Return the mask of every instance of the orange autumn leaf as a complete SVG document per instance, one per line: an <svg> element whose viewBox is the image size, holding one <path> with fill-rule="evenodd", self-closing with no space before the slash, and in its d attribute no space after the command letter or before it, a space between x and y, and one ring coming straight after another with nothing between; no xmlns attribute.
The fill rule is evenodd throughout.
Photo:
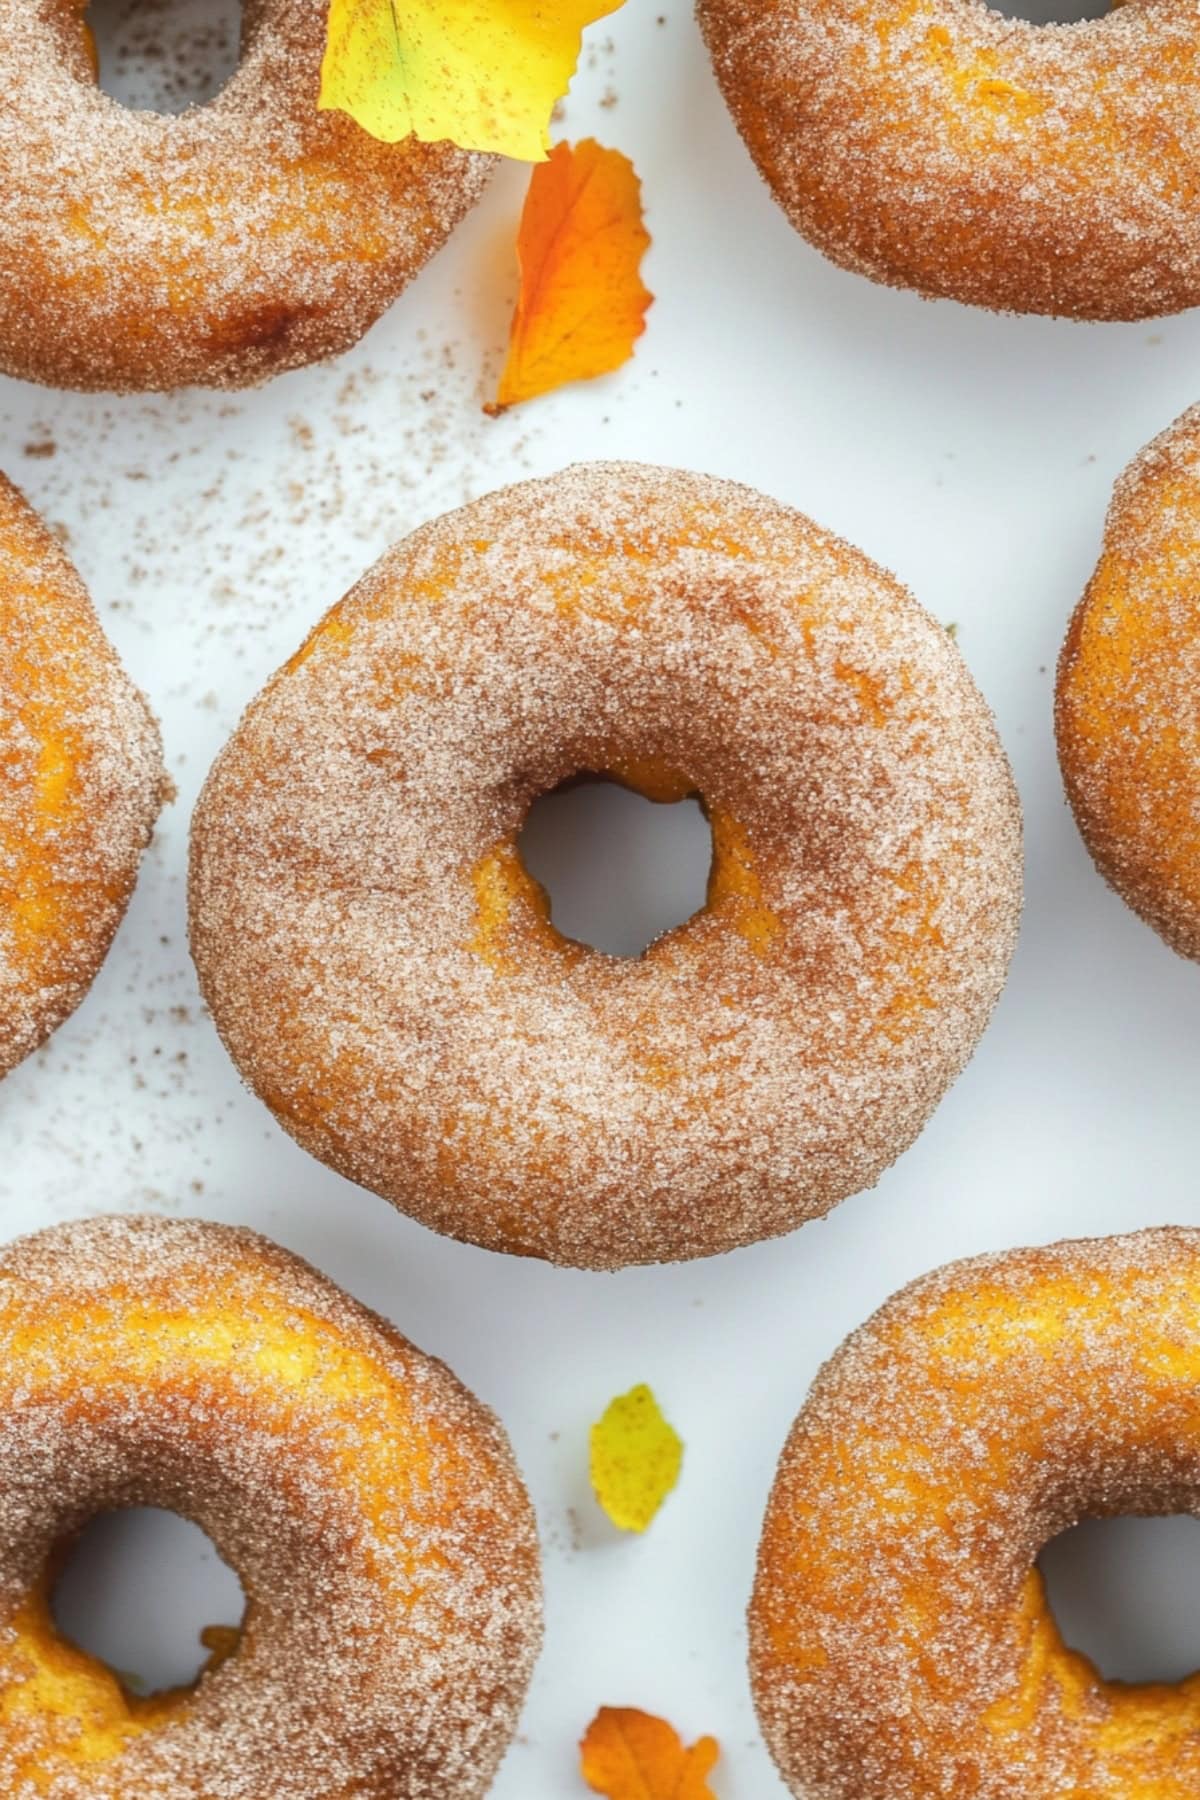
<svg viewBox="0 0 1200 1800"><path fill-rule="evenodd" d="M644 315L653 298L640 278L640 263L651 240L643 222L640 182L629 158L588 138L575 146L560 142L533 172L518 235L521 281L508 352L493 413L566 384L610 372L628 360L645 326Z"/></svg>
<svg viewBox="0 0 1200 1800"><path fill-rule="evenodd" d="M706 1735L686 1750L674 1729L665 1721L637 1709L601 1707L580 1745L582 1773L590 1788L610 1800L716 1800L706 1778L718 1759L720 1749L715 1739Z"/></svg>

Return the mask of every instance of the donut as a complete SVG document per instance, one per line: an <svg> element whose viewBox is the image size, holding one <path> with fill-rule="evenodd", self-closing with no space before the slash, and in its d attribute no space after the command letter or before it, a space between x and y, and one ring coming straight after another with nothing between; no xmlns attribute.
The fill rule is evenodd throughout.
<svg viewBox="0 0 1200 1800"><path fill-rule="evenodd" d="M823 1368L787 1442L766 1515L750 1612L750 1667L759 1720L786 1786L807 1800L1190 1800L1200 1789L1200 1676L1175 1685L1132 1685L1106 1680L1086 1657L1064 1645L1034 1559L1052 1538L1085 1518L1200 1511L1200 1443L1195 1426L1200 1367L1200 1231L1168 1228L971 1259L924 1278L888 1302Z"/></svg>
<svg viewBox="0 0 1200 1800"><path fill-rule="evenodd" d="M1193 7L1127 0L1101 18L1043 25L1004 16L979 0L698 0L699 18L729 110L760 171L793 225L833 262L884 284L999 310L1101 320L1133 320L1172 313L1200 303L1200 216L1197 209L1200 121L1193 101L1200 61Z"/></svg>
<svg viewBox="0 0 1200 1800"><path fill-rule="evenodd" d="M51 1228L0 1253L0 1445L5 1473L0 1519L0 1790L21 1800L475 1800L486 1791L514 1729L540 1636L539 1556L531 1506L499 1423L447 1370L289 1253L244 1229L125 1216ZM243 1626L190 1687L136 1698L107 1667L59 1635L51 1610L52 1581L76 1533L97 1513L138 1505L165 1507L198 1523L240 1578L248 1603Z"/></svg>
<svg viewBox="0 0 1200 1800"><path fill-rule="evenodd" d="M158 729L141 695L126 676L98 621L81 580L54 538L16 489L0 475L0 1077L30 1053L78 1006L99 969L130 898L140 859L169 786L162 762Z"/></svg>
<svg viewBox="0 0 1200 1800"><path fill-rule="evenodd" d="M1196 698L1200 690L1200 408L1192 408L1149 445L1120 476L1115 488L1098 565L1071 621L1058 666L1055 718L1058 752L1068 798L1083 839L1100 872L1122 898L1181 955L1200 959L1200 728Z"/></svg>
<svg viewBox="0 0 1200 1800"><path fill-rule="evenodd" d="M356 342L438 248L481 191L490 163L447 144L380 144L343 114L317 111L327 0L249 0L244 9L240 68L217 97L176 117L127 109L101 90L78 0L0 0L0 371L51 386L89 390L167 390L189 385L236 388L344 351Z"/></svg>
<svg viewBox="0 0 1200 1800"><path fill-rule="evenodd" d="M437 1231L493 1249L594 1269L703 1256L788 1231L872 1183L911 1141L970 1054L1002 985L1017 925L1021 871L1019 808L992 719L951 639L887 573L795 512L736 485L661 468L602 463L510 488L425 526L391 550L325 618L249 709L208 777L193 820L190 889L191 942L204 996L241 1074L303 1147ZM659 802L700 795L714 836L707 904L631 961L565 939L521 859L516 839L533 799L579 773L612 778Z"/></svg>

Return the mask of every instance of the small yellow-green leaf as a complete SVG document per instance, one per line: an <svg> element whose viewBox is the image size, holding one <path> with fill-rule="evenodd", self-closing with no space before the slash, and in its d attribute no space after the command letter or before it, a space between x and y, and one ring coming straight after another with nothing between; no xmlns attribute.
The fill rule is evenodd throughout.
<svg viewBox="0 0 1200 1800"><path fill-rule="evenodd" d="M683 1442L664 1417L651 1389L643 1383L612 1401L590 1433L590 1465L592 1486L600 1505L612 1522L622 1530L644 1532L679 1479L683 1453Z"/></svg>
<svg viewBox="0 0 1200 1800"><path fill-rule="evenodd" d="M320 109L344 111L373 137L392 144L412 135L424 142L450 141L465 149L494 152L525 161L544 161L549 149L549 123L554 106L567 90L580 54L583 27L616 10L623 0L331 0L319 99Z"/></svg>

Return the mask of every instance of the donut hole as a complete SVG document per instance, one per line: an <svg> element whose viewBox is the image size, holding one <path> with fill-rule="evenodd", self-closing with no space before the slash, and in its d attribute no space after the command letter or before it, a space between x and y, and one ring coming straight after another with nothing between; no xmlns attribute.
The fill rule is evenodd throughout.
<svg viewBox="0 0 1200 1800"><path fill-rule="evenodd" d="M1088 1657L1106 1679L1139 1685L1177 1682L1200 1670L1200 1519L1178 1515L1162 1518L1127 1517L1087 1520L1050 1541L1038 1559L1052 1612L1066 1645Z"/></svg>
<svg viewBox="0 0 1200 1800"><path fill-rule="evenodd" d="M95 46L100 89L130 110L174 115L214 98L233 76L240 60L241 0L90 0L85 18Z"/></svg>
<svg viewBox="0 0 1200 1800"><path fill-rule="evenodd" d="M144 1696L191 1685L214 1657L231 1646L225 1633L240 1626L246 1606L239 1580L198 1525L158 1508L132 1508L95 1517L69 1546L53 1587L50 1603L53 1622L61 1638L108 1668L131 1695Z"/></svg>
<svg viewBox="0 0 1200 1800"><path fill-rule="evenodd" d="M623 784L605 777L584 776L571 779L533 802L517 842L525 868L548 893L553 926L566 937L617 957L637 957L664 932L684 923L705 905L713 852L712 831L696 797L667 802L651 800Z"/></svg>
<svg viewBox="0 0 1200 1800"><path fill-rule="evenodd" d="M1112 11L1112 0L992 0L990 9L1004 17L1037 25L1068 24L1104 18Z"/></svg>

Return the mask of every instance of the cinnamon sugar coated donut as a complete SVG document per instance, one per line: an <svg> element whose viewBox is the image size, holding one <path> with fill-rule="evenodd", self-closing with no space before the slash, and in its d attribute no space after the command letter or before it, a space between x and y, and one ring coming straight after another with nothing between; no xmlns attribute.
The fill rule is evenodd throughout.
<svg viewBox="0 0 1200 1800"><path fill-rule="evenodd" d="M1105 879L1178 953L1200 959L1200 408L1192 408L1140 454L1118 480L1110 509L1099 564L1070 624L1058 669L1056 719L1059 756L1069 800L1088 849Z"/></svg>
<svg viewBox="0 0 1200 1800"><path fill-rule="evenodd" d="M764 1734L790 1792L809 1800L1190 1800L1200 1791L1200 1675L1171 1686L1110 1682L1062 1640L1033 1560L1049 1540L1086 1517L1200 1512L1200 1231L1165 1229L972 1259L916 1282L855 1333L821 1373L787 1443L768 1509L750 1612L752 1684Z"/></svg>
<svg viewBox="0 0 1200 1800"><path fill-rule="evenodd" d="M486 1791L514 1729L540 1636L540 1579L533 1513L500 1426L448 1371L290 1254L245 1230L143 1217L97 1219L28 1237L0 1255L0 1786L7 1800L475 1800ZM167 1507L202 1526L241 1579L248 1605L239 1641L187 1688L137 1699L104 1666L57 1635L48 1603L54 1573L73 1535L100 1511L140 1505Z"/></svg>
<svg viewBox="0 0 1200 1800"><path fill-rule="evenodd" d="M1138 319L1172 313L1200 303L1200 107L1200 13L1192 0L1125 0L1101 18L1042 25L1004 16L980 0L698 0L699 17L726 100L757 166L794 226L832 261L882 283L997 309L1095 319Z"/></svg>
<svg viewBox="0 0 1200 1800"><path fill-rule="evenodd" d="M0 0L0 371L62 388L129 390L240 386L345 350L360 337L440 245L479 193L490 164L446 144L379 144L344 115L317 111L327 0L246 0L240 67L218 97L177 117L128 110L98 88L81 7L73 0Z"/></svg>
<svg viewBox="0 0 1200 1800"><path fill-rule="evenodd" d="M1021 861L1017 800L991 718L951 639L888 574L798 514L739 486L677 471L616 464L588 466L502 491L424 527L393 549L324 620L250 708L207 780L192 826L191 941L204 993L233 1060L286 1129L314 1154L437 1230L490 1248L595 1268L707 1255L790 1230L874 1181L912 1140L973 1049L1004 980L1018 919ZM659 801L702 795L715 839L707 905L632 961L605 955L561 936L515 845L533 798L582 770L610 776Z"/></svg>
<svg viewBox="0 0 1200 1800"><path fill-rule="evenodd" d="M0 475L0 1077L7 1073L75 1009L99 969L127 904L157 813L169 790L156 723L108 643L79 577L49 531L11 485Z"/></svg>

